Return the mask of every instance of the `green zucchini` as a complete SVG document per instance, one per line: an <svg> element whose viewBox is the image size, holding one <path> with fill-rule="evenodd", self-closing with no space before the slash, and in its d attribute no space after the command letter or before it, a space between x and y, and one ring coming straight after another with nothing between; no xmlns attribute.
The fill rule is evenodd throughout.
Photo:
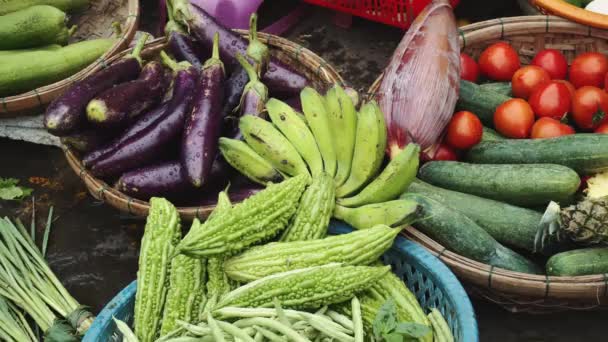
<svg viewBox="0 0 608 342"><path fill-rule="evenodd" d="M570 167L582 175L593 174L608 170L608 135L602 134L575 134L555 138L543 139L507 139L502 141L482 142L471 149L466 156L467 160L474 163L489 164L535 164L540 163L557 164Z"/></svg>
<svg viewBox="0 0 608 342"><path fill-rule="evenodd" d="M411 193L405 193L402 198L417 201L423 209L423 218L415 224L417 228L453 252L476 261L516 272L539 274L541 271L539 267L524 257L498 243L493 237L471 219L460 212L423 195Z"/></svg>
<svg viewBox="0 0 608 342"><path fill-rule="evenodd" d="M418 177L424 181L440 187L456 191L467 193L516 205L527 206L545 205L552 201L564 203L574 195L580 186L580 178L575 171L565 166L549 164L472 164L457 162L436 161L427 163L420 169Z"/></svg>
<svg viewBox="0 0 608 342"><path fill-rule="evenodd" d="M494 238L501 243L531 252L534 252L534 241L542 217L542 213L529 209L523 208L489 199L436 187L416 179L410 186L408 192L417 193L438 201L443 204L449 206L465 215L474 221ZM553 245L546 251L550 252L557 247L556 240Z"/></svg>
<svg viewBox="0 0 608 342"><path fill-rule="evenodd" d="M0 56L0 96L14 95L34 89L40 86L47 85L66 78L74 74L92 63L104 53L115 43L115 39L98 39L75 43L54 51L41 51L28 53L28 58L25 59L18 55L6 56Z"/></svg>
<svg viewBox="0 0 608 342"><path fill-rule="evenodd" d="M508 96L512 96L512 86L510 82L492 82L490 83L485 83L480 85L481 89L486 90L492 91L500 94Z"/></svg>
<svg viewBox="0 0 608 342"><path fill-rule="evenodd" d="M5 56L15 55L18 54L35 52L44 51L54 51L60 49L61 49L61 45L55 44L48 44L50 45L46 45L37 47L21 49L11 50L0 50L0 57Z"/></svg>
<svg viewBox="0 0 608 342"><path fill-rule="evenodd" d="M35 6L15 12L0 16L0 50L7 50L29 48L44 45L53 44L66 45L71 31L66 26L66 14L55 7L44 5Z"/></svg>
<svg viewBox="0 0 608 342"><path fill-rule="evenodd" d="M483 130L482 141L494 141L505 140L506 138L501 135L496 131L490 128L484 127L483 126Z"/></svg>
<svg viewBox="0 0 608 342"><path fill-rule="evenodd" d="M17 11L38 5L49 5L57 8L65 12L80 10L87 8L89 4L89 0L0 0L0 15Z"/></svg>
<svg viewBox="0 0 608 342"><path fill-rule="evenodd" d="M548 261L546 265L547 274L554 276L578 276L598 274L608 274L608 247L595 247L568 251L557 254L551 257Z"/></svg>
<svg viewBox="0 0 608 342"><path fill-rule="evenodd" d="M462 80L461 79L460 84L459 98L457 104L457 110L464 110L469 111L477 115L483 124L489 127L494 127L493 118L496 108L511 98L511 97L501 94L492 90L485 89L474 83Z"/></svg>

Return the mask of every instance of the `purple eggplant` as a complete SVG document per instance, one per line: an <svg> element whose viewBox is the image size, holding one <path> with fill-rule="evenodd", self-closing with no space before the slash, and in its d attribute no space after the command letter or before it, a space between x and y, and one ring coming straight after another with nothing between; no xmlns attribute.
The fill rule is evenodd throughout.
<svg viewBox="0 0 608 342"><path fill-rule="evenodd" d="M201 8L187 0L173 0L173 10L175 19L189 27L201 45L207 49L211 48L213 35L217 32L220 36L222 43L220 47L220 55L229 70L233 70L238 64L235 57L236 53L246 54L248 45L247 41L219 23ZM267 72L263 75L262 79L269 88L271 93L277 96L286 96L286 97L298 95L303 88L308 85L307 79L302 75L281 62L277 59L271 56Z"/></svg>
<svg viewBox="0 0 608 342"><path fill-rule="evenodd" d="M158 118L164 114L168 107L168 103L163 103L158 107L142 115L118 137L105 146L94 150L85 155L82 162L85 167L92 164L101 157L106 154L116 150L124 142L145 129Z"/></svg>
<svg viewBox="0 0 608 342"><path fill-rule="evenodd" d="M295 96L285 100L284 102L290 106L296 111L301 113L302 111L302 107L301 100L300 96Z"/></svg>
<svg viewBox="0 0 608 342"><path fill-rule="evenodd" d="M184 121L190 111L195 91L198 81L199 71L187 62L175 63L162 51L163 61L172 61L169 65L176 73L173 84L173 97L168 103L167 108L163 114L145 128L117 146L115 150L104 155L91 164L90 168L92 173L98 177L111 177L120 175L127 171L148 165L156 160L158 155L169 149L172 142L179 138L183 131Z"/></svg>
<svg viewBox="0 0 608 342"><path fill-rule="evenodd" d="M71 147L78 151L85 153L96 149L105 144L113 138L113 134L111 132L99 130L93 128L89 128L77 133L71 135L65 136L61 138L61 142Z"/></svg>
<svg viewBox="0 0 608 342"><path fill-rule="evenodd" d="M268 99L268 88L258 79L258 74L252 65L241 55L237 53L236 58L247 73L249 80L244 89L239 106L239 110L240 116L247 115L251 115L260 116L264 110L265 104Z"/></svg>
<svg viewBox="0 0 608 342"><path fill-rule="evenodd" d="M178 23L174 21L172 8L170 2L167 2L167 12L169 20L165 27L165 35L167 38L167 42L169 51L177 61L187 61L198 69L202 69L202 64L201 60L204 60L209 57L209 53L205 50L189 35L183 29Z"/></svg>
<svg viewBox="0 0 608 342"><path fill-rule="evenodd" d="M195 187L201 187L206 181L217 154L222 121L222 108L224 93L225 72L223 63L219 58L219 33L214 38L212 57L206 61L202 69L196 94L191 111L186 120L182 142L181 160L186 176Z"/></svg>
<svg viewBox="0 0 608 342"><path fill-rule="evenodd" d="M239 65L238 69L234 70L234 72L228 78L225 83L224 92L225 96L224 103L222 111L222 116L225 118L231 115L239 103L246 84L248 83L248 79L247 72Z"/></svg>
<svg viewBox="0 0 608 342"><path fill-rule="evenodd" d="M76 82L59 97L52 102L47 108L44 117L44 124L46 128L51 134L59 136L67 135L73 132L85 122L85 109L90 100L98 94L112 87L117 84L135 79L140 74L142 61L140 55L142 49L149 35L145 34L138 40L137 44L131 53L120 60L80 81Z"/></svg>
<svg viewBox="0 0 608 342"><path fill-rule="evenodd" d="M149 62L144 66L138 79L120 84L103 92L90 101L86 108L88 121L95 126L103 128L116 127L124 126L127 121L135 117L148 110L158 103L162 97L164 81L164 70L162 66L159 62Z"/></svg>

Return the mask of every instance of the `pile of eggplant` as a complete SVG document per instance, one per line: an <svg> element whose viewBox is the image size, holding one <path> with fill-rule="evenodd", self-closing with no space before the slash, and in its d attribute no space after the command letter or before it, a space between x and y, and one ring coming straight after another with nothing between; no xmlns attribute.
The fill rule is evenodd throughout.
<svg viewBox="0 0 608 342"><path fill-rule="evenodd" d="M221 25L199 7L187 1L175 0L168 3L169 21L166 26L166 52L161 50L159 60L145 61L140 56L148 35L141 36L131 53L96 73L70 87L65 93L50 104L45 113L44 122L49 132L62 138L64 143L81 153L83 165L96 177L115 184L116 188L127 195L144 200L154 196L162 196L174 199L181 205L202 205L214 203L218 192L231 185L231 196L234 201L242 200L260 189L237 174L218 154L218 141L221 136L239 139L238 118L244 115L262 116L265 103L270 94L293 104L308 81L304 76L269 55L269 48L257 38L257 15L253 14L250 21L249 41Z"/></svg>

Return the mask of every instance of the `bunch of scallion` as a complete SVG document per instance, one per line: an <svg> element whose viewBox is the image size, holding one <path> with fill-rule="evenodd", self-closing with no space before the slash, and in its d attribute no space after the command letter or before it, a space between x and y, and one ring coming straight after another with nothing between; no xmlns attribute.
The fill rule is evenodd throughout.
<svg viewBox="0 0 608 342"><path fill-rule="evenodd" d="M92 314L87 311L72 297L50 269L44 258L51 224L52 212L51 207L43 239L42 253L37 247L34 241L34 221L32 221L31 236L27 233L25 228L18 219L15 226L8 218L0 218L0 294L31 317L44 333L45 341L79 341L81 336L89 327L93 319ZM29 331L22 330L23 335L29 335ZM15 341L28 341L18 339Z"/></svg>

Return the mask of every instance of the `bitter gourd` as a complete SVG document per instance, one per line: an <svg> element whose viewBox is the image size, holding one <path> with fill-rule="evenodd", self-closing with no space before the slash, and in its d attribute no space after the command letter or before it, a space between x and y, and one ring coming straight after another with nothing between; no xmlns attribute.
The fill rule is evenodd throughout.
<svg viewBox="0 0 608 342"><path fill-rule="evenodd" d="M384 275L390 271L390 267L350 266L345 266L335 263L295 270L272 275L255 281L240 287L222 297L216 306L216 309L229 306L246 307L272 307L274 298L279 300L281 304L288 308L316 308L348 300L356 294L369 288Z"/></svg>
<svg viewBox="0 0 608 342"><path fill-rule="evenodd" d="M276 242L252 248L237 256L227 260L224 266L225 272L234 280L246 282L256 280L274 274L307 267L318 266L333 262L349 265L367 265L377 260L384 252L390 248L395 238L401 230L382 225L378 225L373 228L311 241Z"/></svg>
<svg viewBox="0 0 608 342"><path fill-rule="evenodd" d="M285 228L296 210L297 204L309 178L307 175L300 175L277 184L271 184L265 189L236 205L225 214L219 214L217 219L204 225L192 228L176 248L180 253L199 258L219 256L225 254L234 254L253 244L267 240L275 236Z"/></svg>
<svg viewBox="0 0 608 342"><path fill-rule="evenodd" d="M200 320L201 307L205 306L206 299L205 290L205 274L206 264L204 260L197 259L182 255L178 255L171 261L169 288L166 299L160 333L160 336L164 336L178 327L177 320L184 321L190 323L196 323Z"/></svg>
<svg viewBox="0 0 608 342"><path fill-rule="evenodd" d="M168 287L171 258L174 254L176 246L181 238L180 217L175 207L168 201L162 198L150 198L150 208L141 244L137 277L138 282L135 302L134 317L135 332L138 338L142 342L154 341L157 336Z"/></svg>
<svg viewBox="0 0 608 342"><path fill-rule="evenodd" d="M335 187L333 177L324 172L312 179L310 186L305 190L291 225L287 229L281 238L281 241L299 241L319 239L325 237L327 233L328 224L333 212L335 204Z"/></svg>

